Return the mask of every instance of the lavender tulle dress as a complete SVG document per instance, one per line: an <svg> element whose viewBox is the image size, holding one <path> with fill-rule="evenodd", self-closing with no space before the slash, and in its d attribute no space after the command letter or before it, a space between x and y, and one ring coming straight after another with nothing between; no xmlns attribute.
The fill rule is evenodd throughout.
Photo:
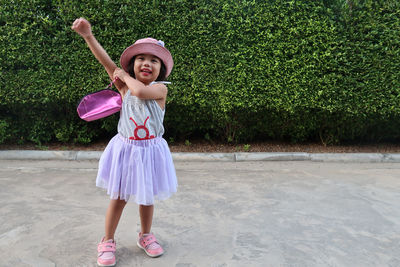
<svg viewBox="0 0 400 267"><path fill-rule="evenodd" d="M169 148L167 143L162 137L164 132L163 121L165 110L162 110L155 100L142 100L130 94L129 89L123 100L118 127L118 134L111 139L100 159L98 173L96 181L96 186L106 189L111 199L122 199L126 201L134 201L139 204L144 205L153 205L155 200L163 200L168 198L177 191L177 180L174 166Z"/></svg>

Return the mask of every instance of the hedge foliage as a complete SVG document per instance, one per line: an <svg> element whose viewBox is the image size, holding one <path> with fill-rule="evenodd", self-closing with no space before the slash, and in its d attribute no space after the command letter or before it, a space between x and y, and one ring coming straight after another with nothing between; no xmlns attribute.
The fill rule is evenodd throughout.
<svg viewBox="0 0 400 267"><path fill-rule="evenodd" d="M102 88L109 82L106 73L90 52L83 39L69 28L76 17L83 16L91 22L95 36L116 62L123 50L137 39L149 36L164 40L174 58L175 66L170 79L169 94L165 124L168 139L181 140L197 137L244 142L270 139L295 141L320 140L326 144L358 140L397 140L400 136L400 4L395 0L366 1L336 0L315 1L203 0L148 1L140 0L103 1L97 0L80 1L74 0L32 0L10 1L1 0L0 15L0 142L20 142L31 141L39 144L52 141L86 143L115 134L118 115L90 123L81 121L76 114L76 104L83 95Z"/></svg>

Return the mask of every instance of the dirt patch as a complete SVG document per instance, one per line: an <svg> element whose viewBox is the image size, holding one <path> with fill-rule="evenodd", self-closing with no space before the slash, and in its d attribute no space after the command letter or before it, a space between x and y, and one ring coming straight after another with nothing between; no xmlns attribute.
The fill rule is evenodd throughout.
<svg viewBox="0 0 400 267"><path fill-rule="evenodd" d="M396 143L383 143L355 144L335 146L326 146L316 143L309 143L295 144L280 142L260 142L244 144L229 144L215 143L203 141L195 141L191 142L176 142L168 144L172 152L207 152L211 153L220 152L229 153L236 152L297 152L320 153L400 153L400 144ZM69 150L92 151L103 151L109 141L101 141L88 145L77 145L54 143L38 146L34 144L15 145L7 144L0 144L0 150Z"/></svg>
<svg viewBox="0 0 400 267"><path fill-rule="evenodd" d="M183 143L170 145L171 152L296 152L319 153L400 153L400 144L385 143L375 144L358 144L334 146L326 146L316 143L311 143L295 144L280 142L261 142L237 145L223 144L214 144L203 142L196 143L187 144Z"/></svg>

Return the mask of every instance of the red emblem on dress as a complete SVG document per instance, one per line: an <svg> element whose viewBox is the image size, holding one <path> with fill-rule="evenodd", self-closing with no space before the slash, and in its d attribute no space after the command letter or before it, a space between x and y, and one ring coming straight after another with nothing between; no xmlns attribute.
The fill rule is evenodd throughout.
<svg viewBox="0 0 400 267"><path fill-rule="evenodd" d="M136 128L134 130L134 136L128 138L131 140L143 140L152 139L156 137L154 135L150 135L149 131L146 127L146 123L149 118L149 115L144 122L144 124L139 126L137 124L133 118L131 117L130 116L130 120L132 120L136 126ZM140 130L144 130L146 132L146 136L144 137L143 138L138 136L138 131Z"/></svg>

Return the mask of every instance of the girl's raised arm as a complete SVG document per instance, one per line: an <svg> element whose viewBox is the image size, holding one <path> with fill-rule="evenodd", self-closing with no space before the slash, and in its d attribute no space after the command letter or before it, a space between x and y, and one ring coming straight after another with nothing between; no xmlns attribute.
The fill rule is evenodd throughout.
<svg viewBox="0 0 400 267"><path fill-rule="evenodd" d="M111 79L113 79L113 74L117 66L112 60L104 49L96 39L92 33L90 24L87 20L83 18L79 18L74 21L71 28L76 32L83 37L87 44L90 49L96 58L104 67L108 74ZM126 85L122 81L116 80L115 85L122 94L123 96L127 89Z"/></svg>

